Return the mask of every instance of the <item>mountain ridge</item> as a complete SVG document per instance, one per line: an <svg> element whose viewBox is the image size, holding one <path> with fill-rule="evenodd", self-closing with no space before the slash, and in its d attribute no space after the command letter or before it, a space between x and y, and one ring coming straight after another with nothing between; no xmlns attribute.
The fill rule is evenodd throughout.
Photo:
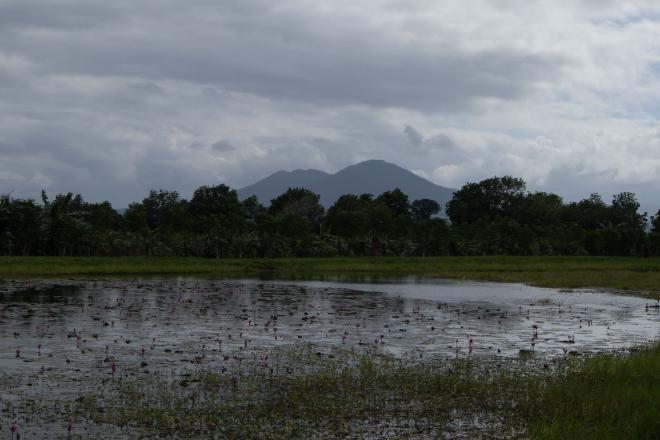
<svg viewBox="0 0 660 440"><path fill-rule="evenodd" d="M332 174L313 169L298 169L291 171L279 171L251 185L246 186L237 190L239 198L243 200L255 194L261 204L269 205L271 200L283 193L289 188L298 187L306 188L320 195L321 203L326 207L331 206L340 195L349 194L358 195L368 193L377 196L383 192L397 188L406 193L411 201L423 198L435 200L443 207L450 198L455 190L435 184L398 165L378 159L372 159L348 166Z"/></svg>

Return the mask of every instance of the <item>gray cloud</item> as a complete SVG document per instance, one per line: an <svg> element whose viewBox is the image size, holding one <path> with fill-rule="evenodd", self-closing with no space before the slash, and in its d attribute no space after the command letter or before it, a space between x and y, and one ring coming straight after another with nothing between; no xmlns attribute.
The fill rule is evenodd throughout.
<svg viewBox="0 0 660 440"><path fill-rule="evenodd" d="M8 0L0 4L0 29L27 30L50 29L68 31L98 28L102 24L128 18L125 14L128 11L113 6L113 2L88 2L68 0L55 0L46 5L42 2L31 0Z"/></svg>
<svg viewBox="0 0 660 440"><path fill-rule="evenodd" d="M485 98L515 99L557 75L565 60L557 54L542 54L510 48L463 51L451 44L419 48L361 30L358 26L350 27L348 35L327 32L324 17L302 14L297 10L264 7L264 2L252 1L211 3L192 0L189 7L163 17L167 7L150 2L142 2L135 8L132 3L113 2L111 10L106 4L66 1L49 11L39 2L9 2L5 7L11 26L4 27L4 38L20 52L33 57L44 71L65 75L129 76L155 80L172 79L218 85L242 92L297 101L332 104L358 104L452 111L468 108ZM311 27L316 21L321 28Z"/></svg>
<svg viewBox="0 0 660 440"><path fill-rule="evenodd" d="M211 145L211 148L215 151L223 153L224 152L229 152L235 150L235 148L229 141L225 140L218 140Z"/></svg>
<svg viewBox="0 0 660 440"><path fill-rule="evenodd" d="M239 188L280 169L317 168L330 172L363 159L380 158L403 165L441 184L455 186L495 174L521 175L531 186L575 197L594 191L635 188L650 206L660 182L660 140L657 129L659 91L656 41L660 40L659 7L643 1L560 0L550 3L515 0L494 4L486 0L414 1L342 0L327 4L290 0L275 3L264 0L190 0L183 5L175 0L52 0L10 0L0 3L0 191L35 198L43 187L51 192L80 191L91 200L108 199L119 207L143 197L150 188L176 189L188 196L198 185L225 182Z"/></svg>
<svg viewBox="0 0 660 440"><path fill-rule="evenodd" d="M404 132L408 138L408 139L412 146L418 147L421 146L424 140L422 135L416 130L412 127L408 125L407 124L404 128Z"/></svg>
<svg viewBox="0 0 660 440"><path fill-rule="evenodd" d="M435 135L426 141L430 148L434 148L447 151L455 150L460 148L449 136L443 133L440 133Z"/></svg>

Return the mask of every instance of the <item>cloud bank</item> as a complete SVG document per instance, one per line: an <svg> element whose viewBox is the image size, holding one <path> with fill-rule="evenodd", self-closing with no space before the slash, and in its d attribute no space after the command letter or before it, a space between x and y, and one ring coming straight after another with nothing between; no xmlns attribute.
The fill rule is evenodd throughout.
<svg viewBox="0 0 660 440"><path fill-rule="evenodd" d="M239 188L280 169L316 168L332 172L363 159L380 158L402 165L439 184L455 187L493 175L510 174L525 177L531 188L555 192L573 200L598 190L607 199L616 191L635 190L647 210L660 209L660 49L660 5L647 1L560 0L553 2L513 0L396 1L364 0L321 2L294 0L179 1L9 0L0 4L0 191L23 197L37 197L42 188L50 192L79 191L89 200L109 200L118 207L143 197L151 188L178 189L186 196L198 185L224 182Z"/></svg>

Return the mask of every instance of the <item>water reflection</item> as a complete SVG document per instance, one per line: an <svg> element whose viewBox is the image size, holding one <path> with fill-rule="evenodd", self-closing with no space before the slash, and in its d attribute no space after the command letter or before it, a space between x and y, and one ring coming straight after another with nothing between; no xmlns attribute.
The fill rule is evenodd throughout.
<svg viewBox="0 0 660 440"><path fill-rule="evenodd" d="M311 344L322 352L350 348L375 350L401 357L416 358L489 355L516 356L529 349L539 356L556 356L571 352L596 351L623 347L656 339L660 333L660 312L645 299L588 291L568 293L513 284L478 283L419 279L357 282L353 279L279 280L248 279L234 280L172 278L133 280L15 281L4 283L0 300L0 365L5 371L48 367L63 368L74 362L78 368L95 368L100 356L134 357L143 346L149 347L150 362L170 364L173 352L180 352L179 361L204 354L204 364L221 365L228 353L256 353L274 347L303 343ZM14 354L17 349L23 354L19 359Z"/></svg>

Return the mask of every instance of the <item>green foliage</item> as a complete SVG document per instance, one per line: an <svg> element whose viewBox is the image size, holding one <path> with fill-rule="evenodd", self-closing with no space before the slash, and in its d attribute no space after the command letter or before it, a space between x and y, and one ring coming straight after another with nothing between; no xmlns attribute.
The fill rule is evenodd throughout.
<svg viewBox="0 0 660 440"><path fill-rule="evenodd" d="M216 257L232 255L233 241L245 230L247 221L243 205L239 202L236 192L225 185L219 185L211 187L205 186L199 188L195 191L189 204L190 222L193 234L203 237L203 246L204 250L198 249L196 254Z"/></svg>
<svg viewBox="0 0 660 440"><path fill-rule="evenodd" d="M152 190L142 203L146 210L147 220L147 224L150 230L159 232L165 235L178 231L184 230L187 226L188 214L188 202L184 199L182 199L177 191L170 191L161 189L157 191Z"/></svg>
<svg viewBox="0 0 660 440"><path fill-rule="evenodd" d="M195 191L189 202L177 192L164 190L151 191L141 203L132 203L121 216L107 202L86 203L79 194L59 194L51 202L44 192L41 205L32 200L13 199L8 195L0 196L0 255L117 256L192 256L222 258L237 257L353 256L532 255L660 256L660 212L650 219L638 212L639 206L634 194L626 192L616 194L609 205L597 193L582 201L566 203L557 195L543 192L529 193L522 179L504 176L464 185L446 205L449 221L438 216L441 207L433 200L423 199L411 201L399 188L377 195L343 195L325 212L318 195L304 188L290 188L264 208L254 196L240 202L235 191L226 185L202 186Z"/></svg>
<svg viewBox="0 0 660 440"><path fill-rule="evenodd" d="M428 199L420 199L412 202L411 207L411 211L414 221L422 221L429 220L440 212L440 205L436 201Z"/></svg>
<svg viewBox="0 0 660 440"><path fill-rule="evenodd" d="M314 231L316 227L320 225L323 216L324 210L320 204L318 195L306 189L300 188L289 188L285 193L276 198L271 201L269 212L273 215L281 218L285 218L294 223L292 226L284 226L292 229L296 226L304 226L303 230Z"/></svg>
<svg viewBox="0 0 660 440"><path fill-rule="evenodd" d="M371 196L342 195L329 209L324 222L327 233L334 234L344 239L358 239L363 238L369 234L369 209L371 202Z"/></svg>
<svg viewBox="0 0 660 440"><path fill-rule="evenodd" d="M467 223L472 223L482 220L490 221L502 217L511 217L512 213L516 206L525 195L526 184L522 179L507 176L503 177L496 177L484 180L478 183L469 183L456 192L453 197L447 204L446 211L452 223L459 225Z"/></svg>
<svg viewBox="0 0 660 440"><path fill-rule="evenodd" d="M651 232L654 233L660 234L660 208L652 218L651 221Z"/></svg>
<svg viewBox="0 0 660 440"><path fill-rule="evenodd" d="M399 188L397 188L391 191L387 191L383 193L375 199L375 202L383 205L388 208L393 217L400 217L398 216L406 217L410 216L411 210L411 206L408 199L408 196L402 192Z"/></svg>
<svg viewBox="0 0 660 440"><path fill-rule="evenodd" d="M48 201L44 193L42 198L44 202L44 206L42 218L41 227L45 243L46 252L52 255L60 256L85 254L85 244L84 240L89 231L84 220L84 203L81 195L74 195L70 193L64 195L57 195L53 201Z"/></svg>

